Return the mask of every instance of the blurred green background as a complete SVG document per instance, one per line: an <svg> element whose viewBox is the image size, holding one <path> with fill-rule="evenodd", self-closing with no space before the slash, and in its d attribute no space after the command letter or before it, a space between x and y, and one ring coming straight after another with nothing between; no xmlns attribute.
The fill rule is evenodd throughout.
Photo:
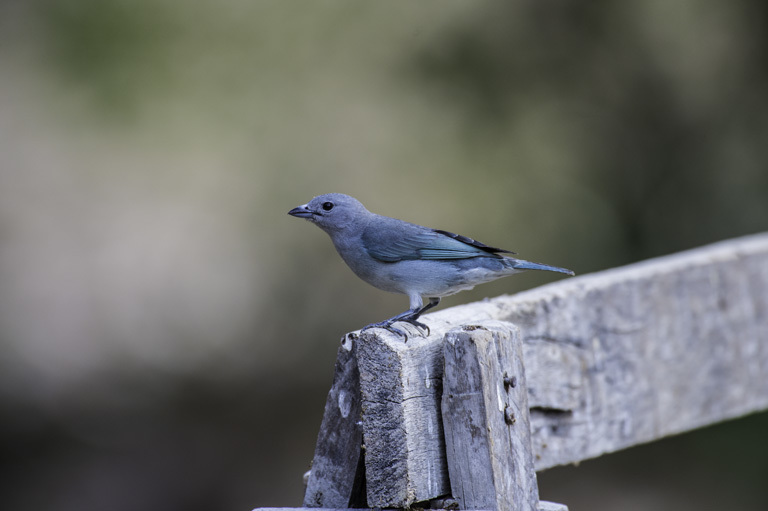
<svg viewBox="0 0 768 511"><path fill-rule="evenodd" d="M324 232L285 214L315 195L335 190L356 196L373 211L468 235L541 261L587 273L768 228L768 3L761 0L651 0L642 2L494 1L428 0L417 2L196 0L5 0L0 3L0 496L6 509L64 510L247 510L257 506L297 506L302 498L301 476L310 462L339 339L346 332L405 310L407 299L370 288L343 266ZM542 497L582 510L760 509L768 502L768 413L539 475ZM486 285L444 301L444 307L551 282L554 275L528 274Z"/></svg>

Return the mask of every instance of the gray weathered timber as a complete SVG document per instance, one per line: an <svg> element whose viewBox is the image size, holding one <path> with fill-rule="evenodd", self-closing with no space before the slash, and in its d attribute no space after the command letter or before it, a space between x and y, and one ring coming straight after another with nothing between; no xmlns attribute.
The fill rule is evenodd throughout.
<svg viewBox="0 0 768 511"><path fill-rule="evenodd" d="M353 451L355 442L362 445L355 422L344 420L341 429L344 433L338 433L339 407L335 405L340 388L350 397L354 389L362 389L368 400L365 416L367 434L365 464L370 472L366 484L371 506L404 506L409 503L433 499L450 493L443 444L440 404L443 362L442 345L443 334L454 326L453 321L465 322L482 319L475 310L467 309L464 315L459 311L446 320L434 318L430 321L431 335L425 339L414 335L408 343L381 329L368 331L359 339L359 333L348 334L338 354L333 386L329 395L304 502L305 506L340 507L345 498L351 498L349 505L364 506L366 498L356 496L359 487L354 483ZM364 378L361 382L356 363L349 360L357 350L358 343L366 347L363 354ZM391 357L395 362L382 363L383 357ZM358 476L363 470L362 463L358 468ZM396 401L408 398L407 404ZM412 379L411 374L424 375Z"/></svg>
<svg viewBox="0 0 768 511"><path fill-rule="evenodd" d="M573 279L497 301L501 317L519 326L525 341L524 359L528 376L533 446L537 469L581 460L768 408L768 236L762 235L726 242L621 268Z"/></svg>
<svg viewBox="0 0 768 511"><path fill-rule="evenodd" d="M412 429L401 423L406 407L394 404L405 396L418 396L419 409L438 410L437 380L431 387L412 388L409 394L392 382L407 380L409 385L418 387L418 367L440 371L442 352L437 348L448 329L485 319L508 321L520 327L523 339L536 470L582 460L691 429L768 408L768 233L724 242L607 271L564 280L526 292L447 309L421 317L433 333L427 340L413 335L407 344L381 330L368 331L362 341L375 340L367 350L367 375L369 415L381 418L382 440L377 441L377 425L366 428L366 442L379 461L366 460L366 468L382 467L378 484L391 487L400 484L387 479L404 476L409 488L426 486L412 481L424 472L408 473L409 464L402 462L390 472L385 469L388 455L430 460L429 479L440 473L442 438L432 436L414 441L408 438ZM409 494L402 501L424 500L438 496ZM380 349L386 364L382 368L375 352ZM386 444L398 447L387 455Z"/></svg>
<svg viewBox="0 0 768 511"><path fill-rule="evenodd" d="M537 481L532 457L526 380L522 357L522 343L518 327L509 323L486 321L451 330L446 334L444 346L445 364L442 404L442 411L446 443L446 453L453 495L458 501L461 509L483 509L497 511L536 511L539 506Z"/></svg>
<svg viewBox="0 0 768 511"><path fill-rule="evenodd" d="M414 502L427 500L451 493L447 471L440 405L442 382L442 338L433 336L428 338L415 336L405 344L401 338L381 329L376 329L363 332L358 341L358 360L361 384L367 501L370 507L408 507Z"/></svg>
<svg viewBox="0 0 768 511"><path fill-rule="evenodd" d="M354 483L362 462L361 457L362 436L359 373L357 362L357 343L348 336L343 339L337 355L334 379L329 392L304 499L304 507L345 508L355 505L364 506L365 502L359 502L356 493L360 491Z"/></svg>

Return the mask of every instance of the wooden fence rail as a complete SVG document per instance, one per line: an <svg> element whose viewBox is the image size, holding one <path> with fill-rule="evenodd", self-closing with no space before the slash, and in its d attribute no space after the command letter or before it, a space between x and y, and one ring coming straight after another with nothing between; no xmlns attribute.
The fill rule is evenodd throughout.
<svg viewBox="0 0 768 511"><path fill-rule="evenodd" d="M432 500L432 507L454 500L460 508L520 511L566 509L563 505L539 502L535 471L571 463L768 408L768 233L724 242L615 269L569 279L518 294L447 309L423 317L432 332L427 338L414 336L407 342L381 329L348 335L341 345L303 505L314 508L387 507L404 508Z"/></svg>

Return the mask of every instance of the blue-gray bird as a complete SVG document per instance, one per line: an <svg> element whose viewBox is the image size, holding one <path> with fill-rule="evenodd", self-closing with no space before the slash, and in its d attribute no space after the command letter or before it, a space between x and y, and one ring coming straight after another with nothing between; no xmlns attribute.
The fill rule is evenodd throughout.
<svg viewBox="0 0 768 511"><path fill-rule="evenodd" d="M439 304L441 297L470 289L477 285L526 270L543 270L575 275L571 270L514 258L503 254L515 254L507 250L491 247L470 238L445 231L421 226L370 212L355 198L337 192L314 197L309 203L293 208L288 214L309 220L328 234L340 256L358 277L379 289L407 295L410 301L410 309L384 321L366 326L363 330L379 326L407 338L406 332L392 325L396 322L406 322L429 332L429 328L418 320L421 314ZM430 301L424 306L423 297Z"/></svg>

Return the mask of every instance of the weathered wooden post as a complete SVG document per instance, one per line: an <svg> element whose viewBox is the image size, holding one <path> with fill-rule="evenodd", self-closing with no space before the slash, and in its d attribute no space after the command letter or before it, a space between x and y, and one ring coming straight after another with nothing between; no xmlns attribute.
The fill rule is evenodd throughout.
<svg viewBox="0 0 768 511"><path fill-rule="evenodd" d="M434 335L424 338L415 336L406 343L399 337L382 330L365 332L358 340L358 359L360 374L367 497L368 507L406 508L415 502L424 501L450 494L440 403L443 373L442 338Z"/></svg>
<svg viewBox="0 0 768 511"><path fill-rule="evenodd" d="M450 330L445 337L444 349L445 367L442 400L442 411L446 441L446 454L453 494L462 509L483 509L503 511L536 511L539 504L538 488L532 454L526 378L522 355L522 340L518 328L510 323L496 322L481 322Z"/></svg>
<svg viewBox="0 0 768 511"><path fill-rule="evenodd" d="M334 380L326 402L325 410L304 498L304 507L337 508L366 507L363 483L362 437L360 383L357 359L357 344L352 336L348 336L343 339L337 355Z"/></svg>
<svg viewBox="0 0 768 511"><path fill-rule="evenodd" d="M413 337L406 343L399 337L383 330L375 330L347 337L340 348L336 377L327 402L323 425L304 502L307 507L343 507L347 501L357 506L407 508L416 503L456 497L462 509L479 509L504 511L567 510L565 506L539 501L533 462L521 338L515 325L495 321L471 322L459 311L463 327L452 330L453 322L437 319L430 323L431 336ZM338 397L355 376L359 374L360 397L360 420L364 449L364 471L359 467L354 448L340 449L321 445L344 437L328 435L325 427L358 434L348 421L339 422ZM486 447L484 452L469 452L481 441L470 427L474 419L481 424ZM366 499L360 500L360 481L352 473L365 473ZM328 468L331 457L319 454L328 452L343 456L336 468ZM474 401L465 404L462 398L469 395L468 386L474 386ZM488 476L474 481L465 476L482 472ZM487 391L491 380L498 380L499 388ZM446 442L453 456L446 456ZM466 491L452 492L452 486ZM469 379L460 377L468 370ZM451 390L446 396L444 384ZM493 406L482 404L489 399ZM360 437L350 436L352 443Z"/></svg>

